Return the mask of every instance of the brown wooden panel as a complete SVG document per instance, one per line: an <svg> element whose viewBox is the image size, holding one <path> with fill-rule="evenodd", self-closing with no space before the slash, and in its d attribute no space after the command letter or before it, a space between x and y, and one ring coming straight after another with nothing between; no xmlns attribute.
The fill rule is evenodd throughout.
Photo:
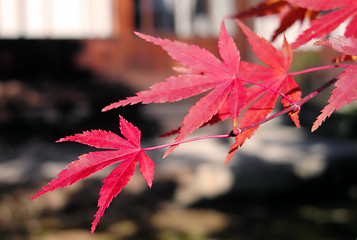
<svg viewBox="0 0 357 240"><path fill-rule="evenodd" d="M154 30L154 5L153 0L141 0L140 3L140 12L141 16L140 27L140 31L147 33L152 33Z"/></svg>
<svg viewBox="0 0 357 240"><path fill-rule="evenodd" d="M134 30L134 15L135 11L134 6L134 0L113 0L113 12L114 10L113 17L113 33L114 37L132 35L132 34Z"/></svg>

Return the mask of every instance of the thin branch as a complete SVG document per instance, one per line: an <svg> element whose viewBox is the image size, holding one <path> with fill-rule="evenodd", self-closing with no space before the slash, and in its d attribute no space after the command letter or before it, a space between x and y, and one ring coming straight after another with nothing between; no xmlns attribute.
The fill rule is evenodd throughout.
<svg viewBox="0 0 357 240"><path fill-rule="evenodd" d="M230 134L225 134L221 135L218 135L206 136L194 138L186 140L185 140L178 142L161 145L153 147L145 148L141 149L144 151L150 151L159 149L167 147L175 146L180 144L185 143L202 140L207 139L219 138L223 138L234 137Z"/></svg>
<svg viewBox="0 0 357 240"><path fill-rule="evenodd" d="M285 109L266 118L250 125L248 126L232 130L229 134L217 135L206 136L189 139L178 142L161 145L153 147L145 148L141 149L144 151L150 151L168 147L175 146L180 144L192 142L206 139L223 138L235 137L242 132L250 129L260 125L278 117L284 114L288 113L292 111L296 111L297 106L299 108L318 94L330 86L338 80L334 78L323 85L322 86L306 96L302 99L296 102L292 103L290 107L285 108Z"/></svg>
<svg viewBox="0 0 357 240"><path fill-rule="evenodd" d="M307 73L317 71L328 69L337 68L344 68L352 66L348 64L338 64L336 65L331 65L323 66L307 69L301 71L289 73L290 76L293 76Z"/></svg>
<svg viewBox="0 0 357 240"><path fill-rule="evenodd" d="M301 106L310 100L318 94L330 86L338 80L335 78L334 78L329 81L311 93L306 96L302 99L296 102L296 105L292 105L279 112L268 117L262 120L245 127L241 128L240 127L241 133L242 132L257 126L269 121L282 115L288 113L292 111L296 111L296 107L301 108Z"/></svg>

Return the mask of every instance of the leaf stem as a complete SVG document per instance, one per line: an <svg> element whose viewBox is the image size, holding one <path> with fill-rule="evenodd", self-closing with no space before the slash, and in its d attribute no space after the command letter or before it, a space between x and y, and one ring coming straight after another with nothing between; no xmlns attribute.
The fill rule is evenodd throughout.
<svg viewBox="0 0 357 240"><path fill-rule="evenodd" d="M323 66L312 68L307 69L300 71L289 73L290 76L293 76L307 73L317 71L328 69L337 68L342 68L349 67L352 65L346 64L338 64L336 65L331 65Z"/></svg>
<svg viewBox="0 0 357 240"><path fill-rule="evenodd" d="M292 104L295 104L295 101L291 100L289 97L282 93L268 86L261 84L260 83L247 80L239 78L239 80L249 83L260 86L261 87L265 88L279 95L284 98Z"/></svg>
<svg viewBox="0 0 357 240"><path fill-rule="evenodd" d="M186 140L185 140L178 142L161 145L153 147L145 148L141 149L144 151L150 151L159 149L167 147L175 146L180 144L185 143L202 140L206 139L221 138L225 138L232 137L232 135L230 134L225 134L221 135L215 135L199 137Z"/></svg>

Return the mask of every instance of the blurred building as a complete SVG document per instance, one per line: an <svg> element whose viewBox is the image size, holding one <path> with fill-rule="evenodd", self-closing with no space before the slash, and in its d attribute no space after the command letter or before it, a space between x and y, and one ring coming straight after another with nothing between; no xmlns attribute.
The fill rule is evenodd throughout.
<svg viewBox="0 0 357 240"><path fill-rule="evenodd" d="M59 0L0 0L0 129L4 138L6 130L29 131L30 135L46 126L51 128L44 131L48 133L57 131L59 136L64 135L60 131L77 131L86 128L103 128L107 129L107 125L116 127L111 117L106 123L98 124L103 115L97 116L101 108L110 103L131 95L136 91L146 89L152 84L163 80L172 74L172 68L176 63L161 48L148 43L134 35L134 31L138 31L156 36L177 39L198 45L218 55L217 40L221 22L225 16L235 14L239 9L243 9L246 1L231 0ZM231 19L225 23L232 36L236 37L237 28ZM240 40L236 39L241 50Z"/></svg>
<svg viewBox="0 0 357 240"><path fill-rule="evenodd" d="M138 31L148 34L173 38L182 38L213 51L217 51L216 40L222 19L226 16L234 14L240 9L244 9L245 1L233 0L224 0L220 1L210 0L0 0L0 40L82 40L83 51L79 56L79 65L115 81L123 79L137 87L135 80L136 76L133 72L152 70L163 71L172 68L172 63L166 55L158 48L146 45L142 46L143 41L133 37L133 32ZM233 21L227 21L227 29L234 36L237 29ZM156 56L152 61L147 61L148 56ZM144 87L153 82L149 79Z"/></svg>
<svg viewBox="0 0 357 240"><path fill-rule="evenodd" d="M21 119L28 120L28 116L32 116L35 122L53 122L64 114L48 114L47 110L59 105L67 106L79 103L80 107L73 107L80 109L82 118L89 119L89 114L82 114L90 109L97 112L101 107L130 95L135 91L147 89L152 84L163 80L173 74L172 67L177 64L162 49L135 36L133 31L137 31L159 37L179 40L198 45L212 52L218 56L217 39L222 19L256 4L261 1L231 0L68 0L0 0L0 123L13 122L13 116L22 116ZM235 40L243 59L255 60L243 34L238 34L238 29L233 20L226 20L226 26L230 34ZM248 19L248 24L256 30L258 34L269 38L278 22L276 17ZM106 89L102 89L102 95L92 93L91 89L83 89L94 77L97 82L106 83ZM73 89L73 97L64 97L62 92L53 93L57 89L69 95L69 89ZM78 90L89 97L78 99ZM86 106L89 101L96 101L95 107ZM92 89L98 90L98 86L91 85ZM43 113L39 113L40 109L45 109ZM123 86L132 90L128 92Z"/></svg>
<svg viewBox="0 0 357 240"><path fill-rule="evenodd" d="M102 38L115 37L119 35L131 34L134 29L146 32L151 31L157 31L174 32L180 37L187 37L200 36L204 37L217 36L221 19L230 14L235 14L238 8L242 7L244 1L230 0L217 1L211 0L0 0L0 38Z"/></svg>

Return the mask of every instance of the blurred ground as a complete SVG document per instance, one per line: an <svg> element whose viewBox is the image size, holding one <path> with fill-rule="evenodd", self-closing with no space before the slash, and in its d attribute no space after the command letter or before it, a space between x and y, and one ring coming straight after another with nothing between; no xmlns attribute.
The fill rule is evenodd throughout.
<svg viewBox="0 0 357 240"><path fill-rule="evenodd" d="M31 80L24 78L25 74L12 78L4 75L0 87L1 92L0 137L0 240L25 240L94 239L101 240L124 239L198 239L205 240L236 239L241 240L250 239L308 239L355 239L357 235L357 183L356 170L357 142L353 130L347 130L342 136L331 130L347 124L340 124L339 116L329 119L320 134L310 133L308 128L297 129L291 126L287 118L282 118L262 126L257 135L244 145L229 164L225 167L224 162L231 140L208 140L182 145L168 158L162 159L163 151L149 152L156 165L153 188L149 191L138 171L105 213L94 235L89 232L96 206L102 179L109 173L109 169L65 189L59 189L33 201L27 200L77 156L94 149L74 143L54 144L58 138L90 129L103 129L118 132L118 114L122 114L140 128L144 134L143 145L147 147L165 143L173 140L156 138L158 134L177 127L194 99L173 104L158 104L130 107L101 114L100 109L107 104L132 94L135 90L118 83L114 84L88 72L81 72L80 77L68 79L65 75L55 81L46 76L33 76ZM228 122L199 130L190 137L228 133L230 130ZM302 112L303 126L309 126L312 122L308 107L306 115ZM353 125L353 120L346 125Z"/></svg>
<svg viewBox="0 0 357 240"><path fill-rule="evenodd" d="M263 126L258 135L244 146L228 166L224 166L224 158L229 146L229 142L214 140L209 140L180 146L173 155L163 160L161 151L150 153L156 164L156 170L153 188L149 191L138 171L124 190L113 202L101 220L95 234L92 237L88 231L95 212L101 181L109 172L109 169L68 188L54 191L34 201L27 200L32 195L57 174L65 165L91 149L75 143L56 144L38 136L31 136L15 144L2 139L0 151L2 158L0 165L0 233L1 239L126 239L297 239L348 239L355 234L357 215L357 182L355 171L357 169L355 141L328 140L305 135L307 129L296 129L290 126L282 126L278 122ZM225 125L204 129L199 133L205 135L225 130ZM154 146L165 141L145 137L143 145Z"/></svg>

